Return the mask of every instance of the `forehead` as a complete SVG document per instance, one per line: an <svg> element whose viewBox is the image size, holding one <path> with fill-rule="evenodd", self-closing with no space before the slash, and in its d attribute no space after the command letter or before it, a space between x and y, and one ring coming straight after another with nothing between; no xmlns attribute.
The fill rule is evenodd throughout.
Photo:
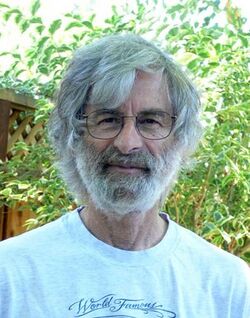
<svg viewBox="0 0 250 318"><path fill-rule="evenodd" d="M85 110L87 113L95 110L104 108L109 109L115 109L120 112L127 113L135 114L139 112L150 110L161 110L171 112L171 110L166 82L164 79L163 72L162 70L152 73L141 71L137 71L135 80L131 91L127 99L121 104L115 107L111 107L107 104L98 105L92 104L88 104Z"/></svg>
<svg viewBox="0 0 250 318"><path fill-rule="evenodd" d="M137 71L136 76L135 82L132 90L132 94L137 91L143 90L147 91L150 90L150 93L160 93L163 89L163 74L162 70L159 71L154 73L150 73L141 71Z"/></svg>
<svg viewBox="0 0 250 318"><path fill-rule="evenodd" d="M119 108L124 111L129 108L131 108L133 112L137 112L145 110L155 110L153 109L168 111L170 110L170 105L166 87L162 71L159 71L155 73L147 73L142 71L137 73L136 79L132 90L130 95L126 102Z"/></svg>

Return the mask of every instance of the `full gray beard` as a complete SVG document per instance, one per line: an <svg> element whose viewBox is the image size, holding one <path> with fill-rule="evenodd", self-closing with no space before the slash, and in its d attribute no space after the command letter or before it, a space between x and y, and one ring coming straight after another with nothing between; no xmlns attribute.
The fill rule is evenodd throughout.
<svg viewBox="0 0 250 318"><path fill-rule="evenodd" d="M113 214L118 217L122 217L132 212L142 213L149 210L165 195L169 192L180 168L181 159L176 149L168 149L160 156L154 156L148 152L140 152L127 155L121 154L115 147L111 146L102 152L98 152L93 145L90 145L85 142L81 150L79 150L76 159L77 169L89 196L96 208L105 214ZM118 163L139 165L146 168L137 175L127 175L107 169L108 163Z"/></svg>

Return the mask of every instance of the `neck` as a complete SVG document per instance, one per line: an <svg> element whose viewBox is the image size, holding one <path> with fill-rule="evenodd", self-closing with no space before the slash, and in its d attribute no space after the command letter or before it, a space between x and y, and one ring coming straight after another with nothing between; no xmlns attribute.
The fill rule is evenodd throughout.
<svg viewBox="0 0 250 318"><path fill-rule="evenodd" d="M121 218L117 218L116 214L103 213L98 210L91 204L81 212L81 219L87 228L95 237L112 246L126 250L143 250L154 246L161 241L165 234L166 233L168 224L159 216L157 208L153 208L144 213L132 212Z"/></svg>

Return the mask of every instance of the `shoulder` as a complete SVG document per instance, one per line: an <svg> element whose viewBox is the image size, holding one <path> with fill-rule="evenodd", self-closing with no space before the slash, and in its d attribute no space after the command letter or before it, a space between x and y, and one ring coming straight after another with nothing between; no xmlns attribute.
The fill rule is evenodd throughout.
<svg viewBox="0 0 250 318"><path fill-rule="evenodd" d="M175 229L178 232L179 242L174 254L174 259L175 269L177 273L185 273L186 280L190 279L198 285L207 290L209 290L220 299L222 303L230 300L232 306L237 304L244 308L244 311L248 312L250 305L249 301L250 297L250 272L249 267L242 259L219 248L208 242L190 230L186 229L172 221L169 222Z"/></svg>
<svg viewBox="0 0 250 318"><path fill-rule="evenodd" d="M52 247L59 239L61 239L65 231L64 227L64 223L65 219L72 218L72 213L67 213L58 219L40 227L36 229L27 232L18 236L4 240L4 241L0 242L0 258L9 257L9 255L12 259L14 254L16 258L20 254L24 255L28 253L33 253L35 254L41 251L41 249L48 248Z"/></svg>
<svg viewBox="0 0 250 318"><path fill-rule="evenodd" d="M232 275L236 278L237 273L241 276L248 277L248 281L250 279L249 274L249 267L243 260L236 256L228 252L223 250L207 241L193 232L171 221L173 227L175 227L178 232L180 238L178 248L176 251L176 255L179 259L181 257L188 260L190 265L195 267L200 270L207 272L207 274L211 273L225 276L226 275Z"/></svg>

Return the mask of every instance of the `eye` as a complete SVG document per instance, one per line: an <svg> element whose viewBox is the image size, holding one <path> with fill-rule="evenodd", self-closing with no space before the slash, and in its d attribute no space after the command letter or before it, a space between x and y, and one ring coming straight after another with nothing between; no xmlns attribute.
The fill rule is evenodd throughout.
<svg viewBox="0 0 250 318"><path fill-rule="evenodd" d="M140 125L146 126L161 125L160 121L152 117L153 118L148 117L146 118L139 118L138 123Z"/></svg>
<svg viewBox="0 0 250 318"><path fill-rule="evenodd" d="M143 121L148 124L153 124L158 123L159 125L159 122L152 118L148 118Z"/></svg>
<svg viewBox="0 0 250 318"><path fill-rule="evenodd" d="M95 123L98 125L114 125L119 124L121 120L120 119L119 117L113 116L107 116L103 118L98 118L97 122Z"/></svg>

